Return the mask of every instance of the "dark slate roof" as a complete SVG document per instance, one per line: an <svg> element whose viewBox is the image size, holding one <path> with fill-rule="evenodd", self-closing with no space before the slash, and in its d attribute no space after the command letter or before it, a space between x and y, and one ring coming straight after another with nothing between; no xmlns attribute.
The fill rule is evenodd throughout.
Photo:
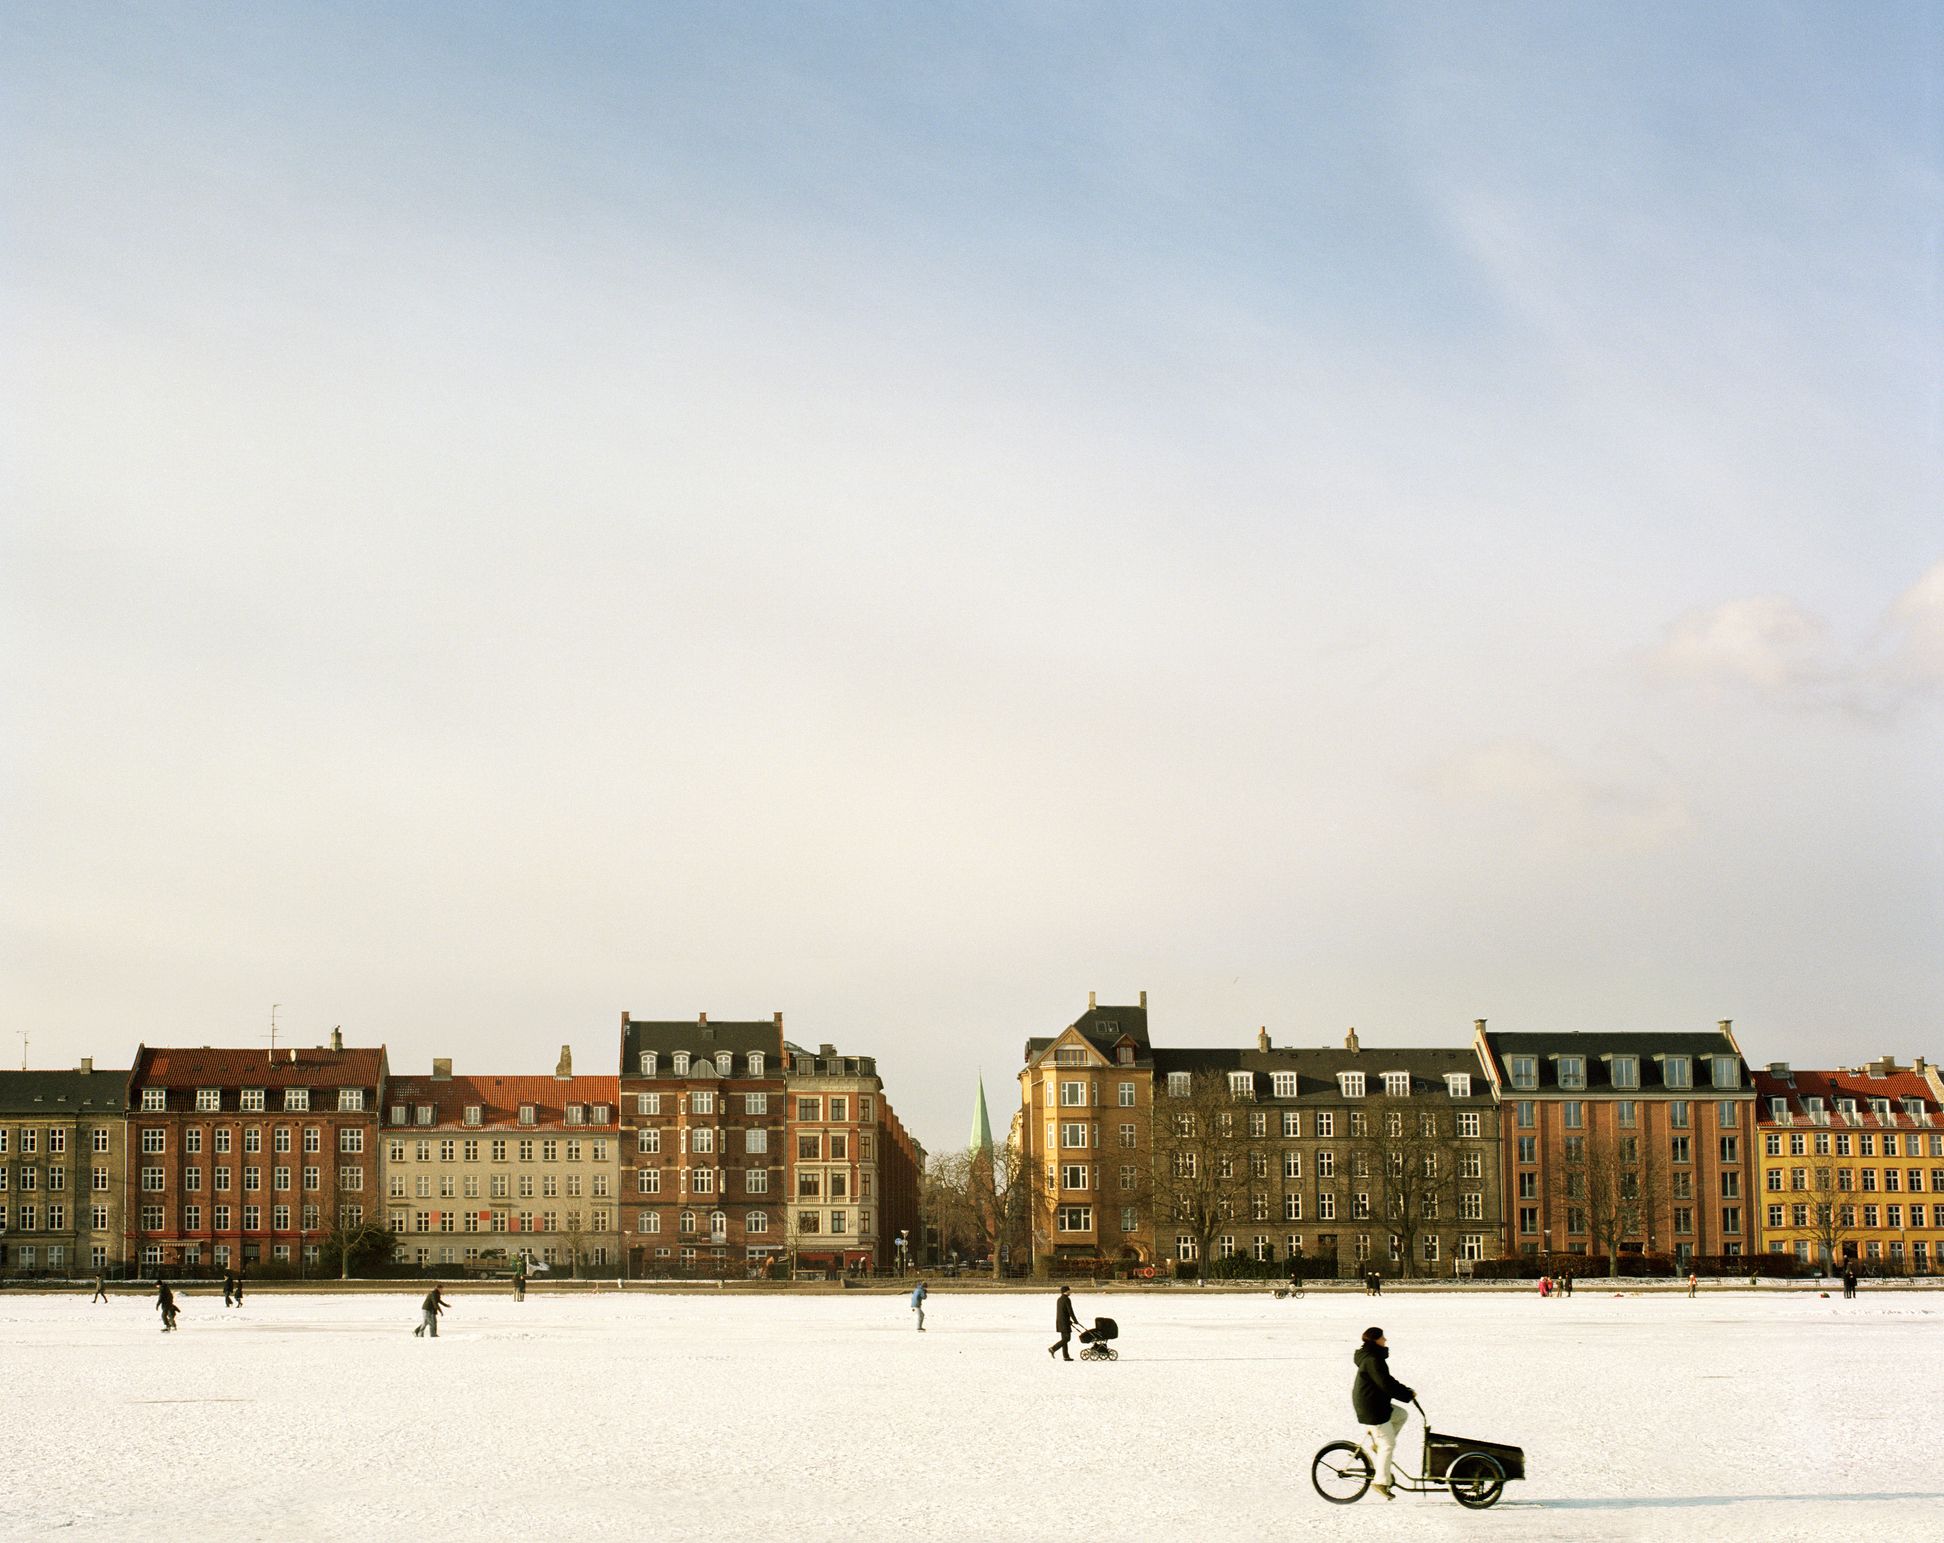
<svg viewBox="0 0 1944 1543"><path fill-rule="evenodd" d="M725 1049L742 1057L753 1051L765 1053L775 1074L782 1074L783 1032L780 1023L773 1019L750 1021L703 1021L699 1019L676 1021L634 1020L626 1019L621 1036L621 1075L635 1075L640 1053L653 1050L663 1058L681 1050L708 1059Z"/></svg>
<svg viewBox="0 0 1944 1543"><path fill-rule="evenodd" d="M0 1071L0 1114L36 1116L66 1113L100 1114L122 1112L127 1108L128 1071L96 1069L88 1072L77 1070L46 1070Z"/></svg>
<svg viewBox="0 0 1944 1543"><path fill-rule="evenodd" d="M1109 1006L1091 1007L1068 1027L1077 1031L1110 1061L1114 1059L1114 1047L1124 1039L1132 1039L1136 1048L1137 1063L1145 1064L1149 1051L1148 1009L1141 1005ZM1024 1058L1030 1062L1049 1047L1060 1035L1028 1039Z"/></svg>
<svg viewBox="0 0 1944 1543"><path fill-rule="evenodd" d="M1445 1078L1450 1073L1470 1076L1470 1095L1455 1102L1490 1104L1492 1090L1475 1053L1468 1047L1389 1047L1365 1045L1358 1052L1343 1048L1160 1048L1153 1052L1154 1073L1159 1079L1171 1072L1230 1074L1241 1070L1253 1074L1255 1096L1260 1102L1342 1101L1339 1072L1362 1072L1366 1079L1366 1096L1382 1095L1384 1072L1408 1072L1413 1096L1432 1094L1449 1099ZM1274 1092L1274 1075L1294 1072L1298 1078L1296 1095L1278 1097Z"/></svg>
<svg viewBox="0 0 1944 1543"><path fill-rule="evenodd" d="M877 1078L875 1057L836 1053L824 1055L787 1041L788 1075L795 1077L834 1077Z"/></svg>
<svg viewBox="0 0 1944 1543"><path fill-rule="evenodd" d="M1732 1096L1753 1092L1751 1069L1727 1035L1718 1030L1710 1032L1639 1033L1575 1032L1510 1033L1486 1032L1486 1040L1508 1094L1512 1093L1510 1057L1527 1054L1538 1059L1538 1093L1584 1092L1591 1094L1670 1093L1704 1098L1716 1091L1705 1058L1732 1055L1739 1065L1738 1087L1719 1090ZM1611 1057L1631 1054L1639 1059L1640 1087L1616 1089L1611 1080ZM1586 1060L1586 1088L1562 1089L1558 1079L1558 1057L1579 1055ZM1664 1058L1681 1056L1691 1058L1692 1086L1671 1087L1664 1082Z"/></svg>

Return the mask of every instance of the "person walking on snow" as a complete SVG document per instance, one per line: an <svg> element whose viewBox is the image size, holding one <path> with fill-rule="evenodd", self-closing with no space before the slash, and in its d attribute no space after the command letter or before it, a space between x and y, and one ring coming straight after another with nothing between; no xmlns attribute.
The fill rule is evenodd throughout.
<svg viewBox="0 0 1944 1543"><path fill-rule="evenodd" d="M227 1308L234 1306L234 1297L236 1280L233 1272L226 1271L223 1280L223 1305Z"/></svg>
<svg viewBox="0 0 1944 1543"><path fill-rule="evenodd" d="M910 1295L910 1308L917 1316L917 1332L925 1332L924 1313L924 1305L928 1295L928 1289L924 1282L920 1281Z"/></svg>
<svg viewBox="0 0 1944 1543"><path fill-rule="evenodd" d="M1076 1327L1076 1316L1068 1286L1062 1285L1059 1289L1056 1307L1056 1331L1059 1337L1048 1349L1049 1358L1058 1353L1060 1358L1069 1362L1073 1359L1069 1349L1071 1337Z"/></svg>
<svg viewBox="0 0 1944 1543"><path fill-rule="evenodd" d="M1858 1276L1853 1263L1846 1263L1842 1273L1843 1295L1845 1299L1852 1299L1856 1297Z"/></svg>
<svg viewBox="0 0 1944 1543"><path fill-rule="evenodd" d="M1691 1271L1687 1279L1687 1296L1694 1299L1697 1295L1698 1281L1698 1275Z"/></svg>
<svg viewBox="0 0 1944 1543"><path fill-rule="evenodd" d="M91 1303L95 1301L107 1302L108 1298L105 1289L105 1277L99 1272L94 1281L94 1292L90 1299Z"/></svg>
<svg viewBox="0 0 1944 1543"><path fill-rule="evenodd" d="M162 1333L176 1331L178 1311L174 1294L166 1282L158 1278L156 1306L162 1317Z"/></svg>
<svg viewBox="0 0 1944 1543"><path fill-rule="evenodd" d="M527 1268L525 1255L523 1251L517 1257L513 1281L515 1302L523 1302L526 1294Z"/></svg>
<svg viewBox="0 0 1944 1543"><path fill-rule="evenodd" d="M414 1331L415 1337L425 1336L429 1331L430 1337L438 1337L438 1317L446 1309L439 1285L435 1285L422 1302L422 1321Z"/></svg>
<svg viewBox="0 0 1944 1543"><path fill-rule="evenodd" d="M1354 1415L1364 1426L1377 1465L1373 1489L1386 1501L1393 1500L1392 1469L1396 1441L1409 1415L1402 1405L1415 1400L1414 1390L1393 1378L1388 1367L1388 1350L1383 1329L1374 1326L1365 1330L1359 1348L1353 1356L1356 1372L1352 1390Z"/></svg>
<svg viewBox="0 0 1944 1543"><path fill-rule="evenodd" d="M234 1280L234 1306L240 1308L243 1304L245 1279L243 1269L235 1271Z"/></svg>

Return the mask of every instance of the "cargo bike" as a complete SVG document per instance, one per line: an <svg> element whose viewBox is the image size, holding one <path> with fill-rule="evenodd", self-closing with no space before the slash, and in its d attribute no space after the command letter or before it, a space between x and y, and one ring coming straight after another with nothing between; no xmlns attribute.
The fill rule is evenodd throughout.
<svg viewBox="0 0 1944 1543"><path fill-rule="evenodd" d="M1413 1400L1424 1423L1421 1473L1412 1475L1393 1459L1393 1489L1411 1493L1434 1493L1447 1490L1460 1505L1481 1510L1498 1502L1508 1481L1525 1477L1525 1461L1522 1447L1433 1432L1420 1404ZM1362 1498L1375 1479L1374 1457L1355 1441L1336 1441L1319 1449L1312 1463L1312 1483L1318 1494L1333 1504L1350 1504Z"/></svg>

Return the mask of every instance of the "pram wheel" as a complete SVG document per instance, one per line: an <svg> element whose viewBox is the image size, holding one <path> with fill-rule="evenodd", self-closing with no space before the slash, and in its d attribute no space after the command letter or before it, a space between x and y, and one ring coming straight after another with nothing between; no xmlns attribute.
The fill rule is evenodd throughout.
<svg viewBox="0 0 1944 1543"><path fill-rule="evenodd" d="M1081 1360L1112 1361L1118 1359L1117 1351L1104 1343L1094 1343L1084 1346L1081 1352Z"/></svg>

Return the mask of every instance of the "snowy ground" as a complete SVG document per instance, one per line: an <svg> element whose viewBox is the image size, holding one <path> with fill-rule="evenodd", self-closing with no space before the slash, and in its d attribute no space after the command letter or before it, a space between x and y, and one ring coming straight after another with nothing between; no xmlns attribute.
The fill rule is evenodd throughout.
<svg viewBox="0 0 1944 1543"><path fill-rule="evenodd" d="M936 1293L921 1337L900 1297L544 1296L516 1305L504 1286L459 1293L437 1343L411 1337L417 1296L256 1295L238 1312L204 1290L185 1297L181 1332L163 1337L146 1299L90 1306L84 1296L0 1296L0 1538L167 1539L787 1538L844 1540L1430 1538L1936 1538L1944 1496L1944 1293L1877 1291L1854 1303L1808 1294L1615 1297L1585 1285L1571 1302L1502 1295L1357 1297L1150 1293L1079 1302L1120 1319L1122 1360L1112 1365L1050 1363L1051 1297ZM1492 1511L1473 1516L1442 1495L1329 1507L1309 1487L1310 1456L1323 1441L1352 1432L1347 1396L1356 1337L1373 1320L1388 1329L1396 1372L1415 1386L1439 1428L1524 1445L1531 1475Z"/></svg>

